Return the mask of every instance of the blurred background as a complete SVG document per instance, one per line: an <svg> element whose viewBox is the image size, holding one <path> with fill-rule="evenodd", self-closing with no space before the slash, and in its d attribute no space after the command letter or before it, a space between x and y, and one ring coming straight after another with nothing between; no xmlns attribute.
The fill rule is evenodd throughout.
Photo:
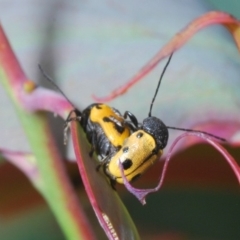
<svg viewBox="0 0 240 240"><path fill-rule="evenodd" d="M236 0L223 1L213 0L205 0L192 1L188 0L174 1L155 0L147 2L143 0L124 1L108 0L103 1L91 0L71 1L51 0L46 1L30 0L19 1L9 0L0 0L0 13L2 25L22 66L28 77L42 86L51 87L43 78L37 67L39 63L81 110L93 102L91 95L105 96L130 78L175 34L196 17L210 10L224 10L240 18L240 2ZM160 239L177 240L182 239L231 240L240 239L240 197L239 186L235 177L229 167L218 153L209 146L200 144L179 151L171 162L163 189L159 193L150 195L147 199L147 205L143 207L136 199L120 185L118 190L131 215L143 239ZM223 137L230 138L234 134L229 130L234 123L239 121L239 96L240 56L230 36L222 27L214 26L199 33L185 46L175 54L165 75L153 111L154 115L160 117L167 125L183 127L203 126L203 123L226 123L226 131L215 130ZM56 240L65 239L45 201L21 172L7 161L1 160L0 165L0 240L29 240L33 239ZM164 64L162 64L124 95L114 100L109 104L123 112L127 110L132 112L141 120L147 115L151 99ZM13 150L31 151L9 99L2 87L0 87L1 121L0 147ZM107 239L98 224L84 191L70 144L68 149L63 144L63 120L49 115L49 120L60 151L65 161L71 180L88 215L99 234L99 239ZM159 162L157 167L153 169L137 182L137 186L146 187L155 186L163 162ZM226 147L236 160L240 159L240 151L238 145ZM179 133L170 132L169 146Z"/></svg>

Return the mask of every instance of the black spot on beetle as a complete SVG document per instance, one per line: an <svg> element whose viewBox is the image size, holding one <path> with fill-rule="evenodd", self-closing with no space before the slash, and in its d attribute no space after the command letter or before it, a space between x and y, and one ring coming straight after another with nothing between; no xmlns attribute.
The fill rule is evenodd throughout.
<svg viewBox="0 0 240 240"><path fill-rule="evenodd" d="M132 160L131 159L127 159L122 163L124 170L125 170L129 169L132 165Z"/></svg>
<svg viewBox="0 0 240 240"><path fill-rule="evenodd" d="M103 120L105 122L111 122L110 118L106 117L104 117Z"/></svg>
<svg viewBox="0 0 240 240"><path fill-rule="evenodd" d="M137 138L141 138L143 135L143 133L141 132L137 134Z"/></svg>
<svg viewBox="0 0 240 240"><path fill-rule="evenodd" d="M118 133L122 134L124 132L124 128L121 126L120 126L114 122L112 123L114 123L114 127L117 131Z"/></svg>
<svg viewBox="0 0 240 240"><path fill-rule="evenodd" d="M116 131L120 134L121 134L123 133L125 129L124 128L118 120L113 117L104 117L103 120L105 122L109 122L113 123L114 126L113 126Z"/></svg>
<svg viewBox="0 0 240 240"><path fill-rule="evenodd" d="M116 148L117 152L118 151L120 150L122 146L120 145L119 144Z"/></svg>
<svg viewBox="0 0 240 240"><path fill-rule="evenodd" d="M102 109L101 105L97 104L96 105L97 110L98 109Z"/></svg>
<svg viewBox="0 0 240 240"><path fill-rule="evenodd" d="M129 149L129 147L124 147L123 150L124 153L127 153Z"/></svg>

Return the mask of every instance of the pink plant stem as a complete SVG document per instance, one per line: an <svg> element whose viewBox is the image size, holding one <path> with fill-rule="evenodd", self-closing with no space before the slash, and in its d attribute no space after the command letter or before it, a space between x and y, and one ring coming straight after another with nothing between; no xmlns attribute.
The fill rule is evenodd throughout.
<svg viewBox="0 0 240 240"><path fill-rule="evenodd" d="M208 26L216 24L221 24L227 28L232 35L235 41L237 47L240 52L240 21L235 18L229 14L224 12L217 11L213 11L205 14L201 16L193 21L186 27L177 34L148 62L139 71L139 72L130 79L123 85L111 92L108 96L104 97L98 97L93 95L94 100L98 102L107 102L112 100L118 96L124 94L130 88L150 72L160 61L168 56L177 50L185 44L195 33Z"/></svg>
<svg viewBox="0 0 240 240"><path fill-rule="evenodd" d="M51 133L48 123L43 113L31 113L25 109L32 110L47 110L59 113L63 116L65 112L69 110L70 104L65 100L54 92L47 90L36 88L33 82L28 80L23 71L15 55L1 26L0 27L0 69L3 76L3 82L12 99L15 104L16 109L26 132L33 152L36 157L37 161L36 165L38 169L40 177L40 185L42 182L42 193L54 212L66 235L76 239L95 239L93 232L81 206L74 190L70 182L64 165ZM71 223L70 228L68 223Z"/></svg>
<svg viewBox="0 0 240 240"><path fill-rule="evenodd" d="M222 154L222 155L230 166L238 180L238 181L240 185L240 168L238 164L235 160L225 149L223 149L225 148L215 141L210 137L202 133L193 133L187 132L180 135L180 136L176 138L170 148L165 160L162 171L160 179L157 186L155 188L149 189L138 189L133 187L128 181L124 174L123 167L120 161L119 160L119 165L121 172L122 177L124 181L124 185L125 185L129 192L136 196L136 197L143 205L147 203L145 199L148 194L156 192L162 187L166 174L168 166L169 163L173 153L173 150L179 141L183 138L193 136L200 138L205 141L207 142L215 148L218 152Z"/></svg>

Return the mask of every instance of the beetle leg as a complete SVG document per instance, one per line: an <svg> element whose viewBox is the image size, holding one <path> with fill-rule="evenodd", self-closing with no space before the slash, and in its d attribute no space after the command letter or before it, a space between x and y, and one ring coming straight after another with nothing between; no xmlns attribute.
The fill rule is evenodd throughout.
<svg viewBox="0 0 240 240"><path fill-rule="evenodd" d="M115 178L111 175L109 173L107 170L108 165L109 161L110 160L106 161L105 162L103 165L103 171L104 173L108 178L110 182L110 184L112 188L112 189L116 191L116 182Z"/></svg>
<svg viewBox="0 0 240 240"><path fill-rule="evenodd" d="M137 118L131 113L131 112L127 111L124 113L124 117L126 120L128 116L131 121L131 123L133 123L134 130L137 130L139 126Z"/></svg>
<svg viewBox="0 0 240 240"><path fill-rule="evenodd" d="M114 177L110 175L107 170L107 167L110 160L109 156L105 157L103 161L99 164L98 165L96 168L96 171L99 171L101 167L103 168L103 172L108 178L110 182L110 184L113 190L116 190L116 180L113 178Z"/></svg>
<svg viewBox="0 0 240 240"><path fill-rule="evenodd" d="M97 143L95 131L92 131L90 135L91 141L91 149L89 153L89 155L92 159L94 152L95 150L96 152L97 147L96 149Z"/></svg>
<svg viewBox="0 0 240 240"><path fill-rule="evenodd" d="M116 191L116 180L114 180L110 178L109 177L110 181L110 184L112 188L112 189Z"/></svg>
<svg viewBox="0 0 240 240"><path fill-rule="evenodd" d="M66 145L68 140L68 131L70 127L69 123L72 121L80 121L81 117L76 117L72 118L69 118L65 121L63 133L64 133L64 145Z"/></svg>
<svg viewBox="0 0 240 240"><path fill-rule="evenodd" d="M92 159L93 154L95 150L93 146L92 145L90 152L89 151L89 155Z"/></svg>
<svg viewBox="0 0 240 240"><path fill-rule="evenodd" d="M106 156L101 162L101 163L97 165L96 170L97 171L99 171L101 167L107 168L106 167L108 166L106 166L108 163L110 159L109 156Z"/></svg>
<svg viewBox="0 0 240 240"><path fill-rule="evenodd" d="M73 111L72 109L68 115L67 119L65 121L63 133L64 133L64 145L66 145L68 140L68 130L70 126L69 125L70 122L73 121L80 121L81 119L81 114L77 109L73 109ZM72 112L76 112L74 113L78 116L76 117L72 117L72 118L70 117L72 113Z"/></svg>

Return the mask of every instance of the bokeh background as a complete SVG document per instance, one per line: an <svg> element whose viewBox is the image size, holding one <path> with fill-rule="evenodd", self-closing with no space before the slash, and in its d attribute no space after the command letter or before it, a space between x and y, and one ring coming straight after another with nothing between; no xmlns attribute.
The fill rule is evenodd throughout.
<svg viewBox="0 0 240 240"><path fill-rule="evenodd" d="M175 34L194 18L210 10L225 10L240 18L240 2L236 0L223 1L213 0L200 0L196 1L184 0L123 1L111 0L100 1L94 0L69 1L53 0L46 1L28 0L19 1L9 0L0 0L0 20L23 68L30 79L45 87L51 87L43 78L37 67L39 63L80 109L89 105L93 100L91 95L104 96L123 83L135 73ZM118 191L129 210L143 239L163 239L176 240L181 239L234 240L240 239L240 195L237 181L222 157L208 146L202 144L197 146L193 146L176 154L170 166L164 187L161 191L148 197L146 206L142 207L133 196L119 185ZM230 119L240 102L234 98L238 93L240 70L240 56L230 37L222 27L215 26L200 32L185 47L175 54L163 81L160 92L153 110L154 114L160 117L169 125L187 127L196 123L196 117L204 122L210 115L202 114L207 106L221 119L220 108L231 111ZM1 161L0 166L0 240L29 240L33 239L56 240L64 239L63 235L44 200L20 171L6 161ZM127 109L132 112L141 120L146 116L156 83L163 67L163 63L126 94L109 103L123 112ZM1 124L0 147L14 150L29 151L30 149L11 103L2 87L0 87L0 118ZM106 239L95 218L83 189L76 165L73 161L65 161L72 182L78 192L80 204L84 205L89 218L99 234L99 239ZM63 120L49 115L49 121L52 126L52 130L64 159L75 160L71 147L66 149L62 142L63 138L62 133ZM141 187L154 186L158 178L162 163L152 170L136 184ZM240 159L240 152L238 147L227 147L236 159ZM170 132L170 143L180 133ZM224 99L219 107L219 98Z"/></svg>

